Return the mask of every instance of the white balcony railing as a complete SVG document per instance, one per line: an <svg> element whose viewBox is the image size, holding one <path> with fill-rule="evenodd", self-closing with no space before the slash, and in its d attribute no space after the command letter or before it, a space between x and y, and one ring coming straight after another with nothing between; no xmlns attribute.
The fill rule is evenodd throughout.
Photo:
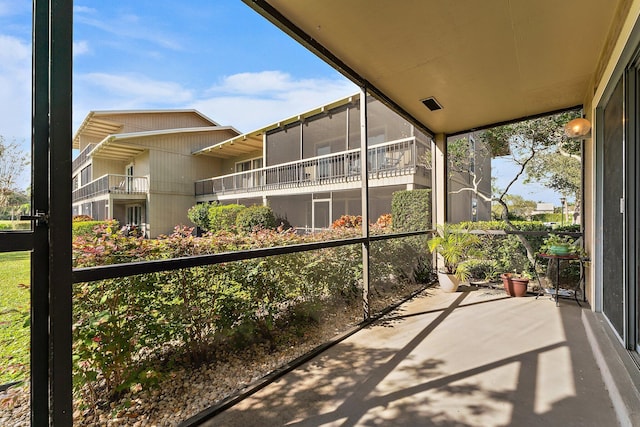
<svg viewBox="0 0 640 427"><path fill-rule="evenodd" d="M321 185L351 181L360 180L360 149L350 150L272 166L196 181L195 186L195 196L214 194L231 194L307 186ZM422 158L428 147L425 143L418 141L414 138L407 138L373 146L368 149L368 157L369 179L376 179L385 177L415 174Z"/></svg>
<svg viewBox="0 0 640 427"><path fill-rule="evenodd" d="M80 187L72 193L72 199L74 202L94 197L100 195L109 193L129 195L136 194L145 194L149 192L148 178L144 176L135 176L108 174L100 177Z"/></svg>

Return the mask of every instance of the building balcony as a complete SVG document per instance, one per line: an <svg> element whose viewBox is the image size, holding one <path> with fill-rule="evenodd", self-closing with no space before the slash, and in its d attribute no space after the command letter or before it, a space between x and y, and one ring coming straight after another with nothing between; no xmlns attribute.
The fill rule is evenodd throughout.
<svg viewBox="0 0 640 427"><path fill-rule="evenodd" d="M144 176L134 176L110 174L106 174L76 189L72 193L72 201L76 202L89 199L98 196L109 194L125 196L134 195L146 195L149 191L149 187L148 178Z"/></svg>
<svg viewBox="0 0 640 427"><path fill-rule="evenodd" d="M295 187L316 186L361 180L360 164L360 149L345 151L267 167L200 180L195 183L195 196L234 194L264 191ZM425 154L428 150L427 144L412 137L376 145L368 148L368 171L370 180L416 174L420 168L427 170L424 160Z"/></svg>
<svg viewBox="0 0 640 427"><path fill-rule="evenodd" d="M83 149L77 157L73 160L72 165L72 170L74 175L79 169L90 157L89 155L92 151L95 148L96 144L89 144Z"/></svg>

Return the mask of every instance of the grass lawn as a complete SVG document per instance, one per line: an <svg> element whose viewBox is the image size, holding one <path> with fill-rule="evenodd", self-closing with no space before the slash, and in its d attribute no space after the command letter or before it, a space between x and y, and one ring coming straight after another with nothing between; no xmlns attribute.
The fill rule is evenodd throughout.
<svg viewBox="0 0 640 427"><path fill-rule="evenodd" d="M30 221L23 221L15 220L17 221L5 220L0 220L0 230L26 230L30 229L31 225Z"/></svg>
<svg viewBox="0 0 640 427"><path fill-rule="evenodd" d="M29 372L30 334L30 328L24 326L29 317L30 293L29 289L30 279L30 252L10 252L8 253L0 253L0 384L18 380L28 379Z"/></svg>

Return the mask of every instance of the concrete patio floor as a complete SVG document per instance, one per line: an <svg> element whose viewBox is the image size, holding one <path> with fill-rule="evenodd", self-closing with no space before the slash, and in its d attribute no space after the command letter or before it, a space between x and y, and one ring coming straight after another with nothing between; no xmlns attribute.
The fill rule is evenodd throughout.
<svg viewBox="0 0 640 427"><path fill-rule="evenodd" d="M588 338L589 328L585 328L585 316L593 315L588 307L579 307L574 300L562 299L559 308L547 297L506 298L501 291L468 287L453 294L445 294L436 289L429 289L381 320L353 335L203 424L207 426L555 426L615 426L620 424Z"/></svg>

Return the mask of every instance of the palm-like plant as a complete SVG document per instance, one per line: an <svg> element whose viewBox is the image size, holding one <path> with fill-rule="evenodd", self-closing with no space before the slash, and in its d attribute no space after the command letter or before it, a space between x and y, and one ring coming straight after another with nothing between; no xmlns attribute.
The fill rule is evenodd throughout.
<svg viewBox="0 0 640 427"><path fill-rule="evenodd" d="M428 247L430 252L437 252L442 258L444 262L444 273L453 275L463 282L469 277L469 270L466 268L465 261L475 256L477 252L475 245L479 243L480 239L476 234L470 233L469 229L461 228L454 228L446 224L437 228L437 234L428 241Z"/></svg>

